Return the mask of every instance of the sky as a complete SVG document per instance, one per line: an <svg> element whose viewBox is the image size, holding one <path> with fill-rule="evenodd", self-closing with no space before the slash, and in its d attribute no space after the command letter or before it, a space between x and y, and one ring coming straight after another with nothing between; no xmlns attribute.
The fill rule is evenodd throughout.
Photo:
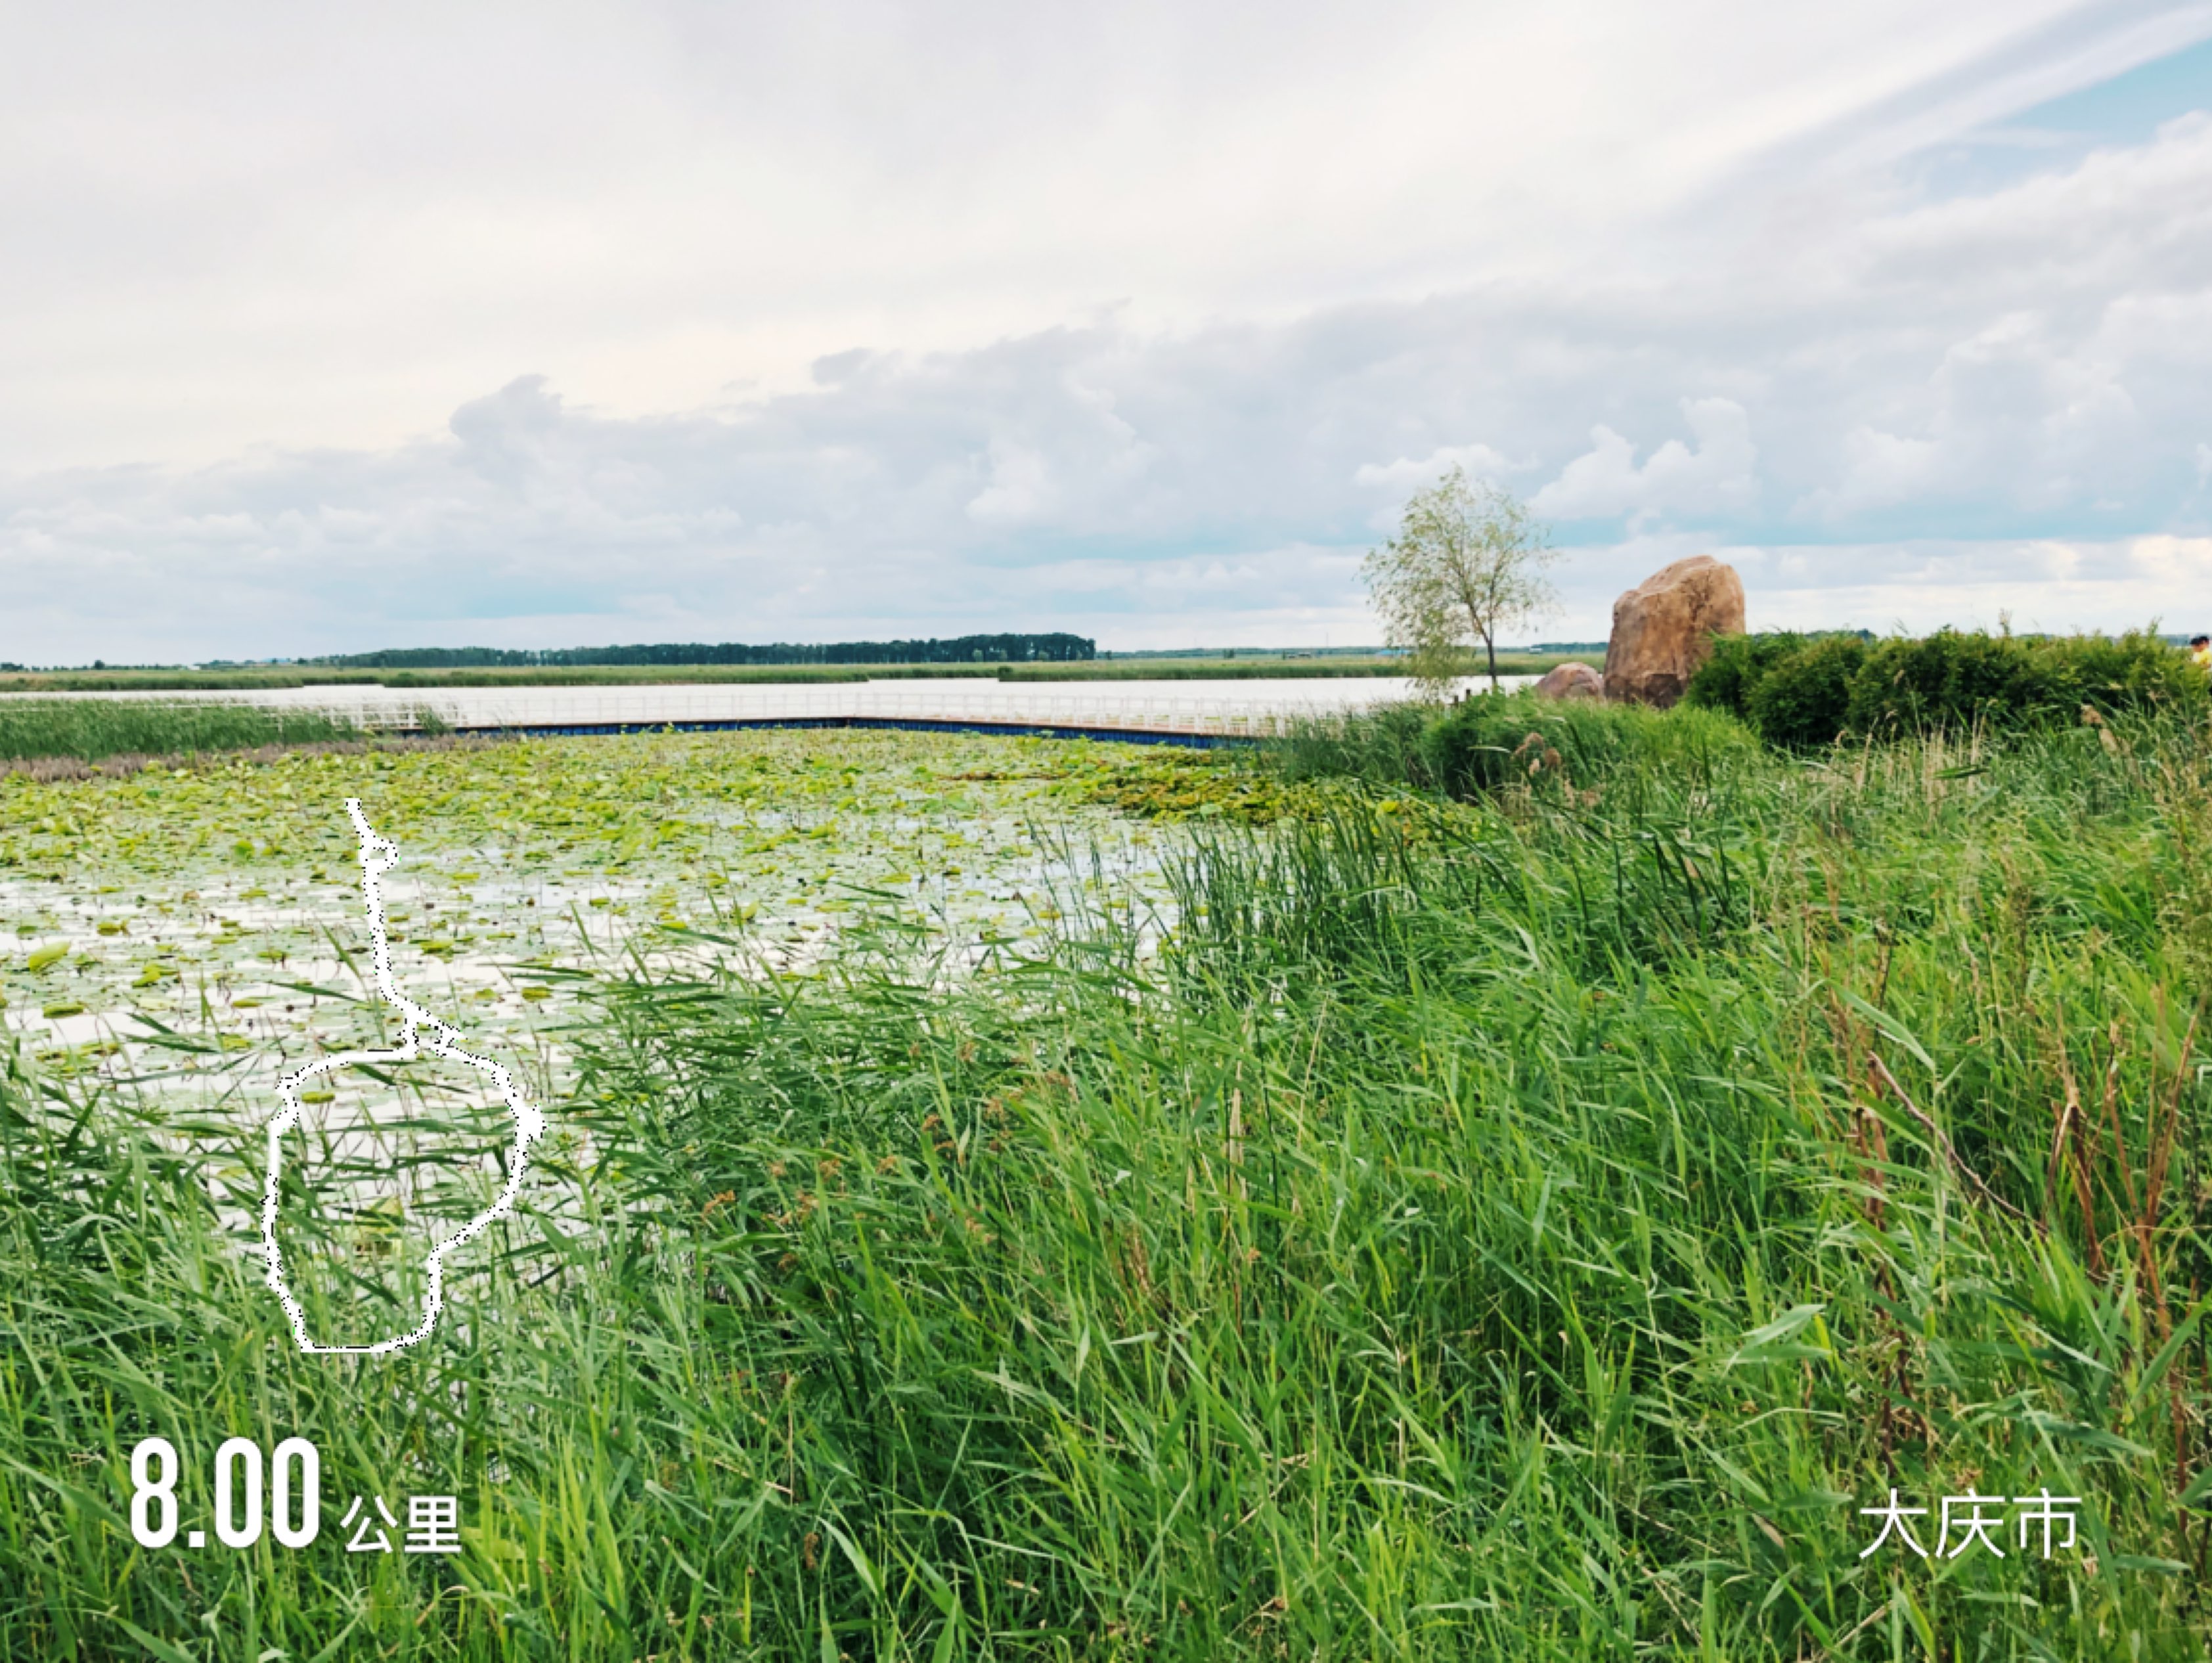
<svg viewBox="0 0 2212 1663"><path fill-rule="evenodd" d="M1526 498L1551 527L1561 604L1530 639L1602 640L1614 596L1672 558L1710 552L1742 574L1753 628L2212 628L2212 3L1869 0L1820 9L1725 0L1316 3L1205 0L569 3L332 7L21 0L0 88L0 661L189 662L426 646L851 639L1065 628L1113 648L1374 641L1358 566L1416 490L1455 463Z"/></svg>

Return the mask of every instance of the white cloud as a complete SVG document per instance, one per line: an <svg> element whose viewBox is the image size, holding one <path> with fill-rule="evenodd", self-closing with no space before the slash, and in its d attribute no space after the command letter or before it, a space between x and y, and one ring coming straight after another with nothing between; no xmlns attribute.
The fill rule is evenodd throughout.
<svg viewBox="0 0 2212 1663"><path fill-rule="evenodd" d="M1591 430L1592 449L1572 460L1531 500L1537 513L1574 521L1628 515L1641 520L1686 514L1719 515L1742 512L1758 497L1757 452L1744 406L1729 398L1682 399L1681 410L1698 443L1694 450L1677 440L1666 440L1640 467L1634 462L1635 445L1602 423Z"/></svg>
<svg viewBox="0 0 2212 1663"><path fill-rule="evenodd" d="M2212 537L2151 536L2101 541L2037 539L1778 547L1765 549L1765 579L1749 587L1755 628L1904 627L1919 633L1943 626L1994 628L2006 614L2018 630L2057 633L2141 628L2157 621L2167 632L2212 627L2212 610L2189 599L2212 586Z"/></svg>
<svg viewBox="0 0 2212 1663"><path fill-rule="evenodd" d="M966 504L966 513L975 520L1014 525L1039 517L1050 498L1050 477L1044 459L1033 450L1019 445L994 440L988 447L991 463L990 483Z"/></svg>
<svg viewBox="0 0 2212 1663"><path fill-rule="evenodd" d="M1546 629L1550 640L1603 639L1616 595L1668 562L1693 554L1710 554L1735 567L1746 586L1748 622L1753 629L1858 628L1925 632L1943 626L1995 628L2006 613L2018 629L2059 633L2137 628L2160 619L2167 631L2212 628L2212 603L2192 603L2190 597L2212 594L2212 537L2160 535L2111 539L1922 539L1846 543L1733 543L1692 534L1674 533L1568 549L1558 571L1565 614Z"/></svg>
<svg viewBox="0 0 2212 1663"><path fill-rule="evenodd" d="M1299 0L1261 54L1224 10L1154 1L1064 30L1006 0L962 0L927 28L878 0L833 0L830 12L761 14L750 58L721 18L668 9L564 15L525 40L472 20L435 64L383 13L359 36L358 87L420 93L421 108L276 72L319 26L302 15L245 70L224 29L149 10L94 76L41 76L0 62L1 283L0 659L191 658L478 640L501 644L1073 628L1126 646L1186 630L1362 634L1357 561L1399 493L1449 467L1536 484L1537 508L1595 541L1562 571L1599 630L1613 594L1676 553L1735 550L1761 606L1818 608L1820 584L1874 628L1937 595L2044 593L2094 616L2103 593L2140 610L2148 543L2212 530L2212 116L2080 153L2021 150L2000 183L1932 196L1909 170L1836 158L1956 104L1960 76L2002 88L2026 59L2063 81L2103 51L2078 13L2071 46L2013 33L2058 6L1972 3L1912 31L1903 0L1805 18L1692 0L1704 28L1621 6L1605 53L1549 15L1393 12L1373 27ZM1467 64L1513 65L1497 105L1468 99ZM1336 88L1326 121L1309 107L1317 64Z"/></svg>
<svg viewBox="0 0 2212 1663"><path fill-rule="evenodd" d="M1476 478L1495 481L1534 464L1524 462L1516 464L1484 444L1474 443L1463 446L1438 447L1419 460L1403 457L1386 464L1364 464L1353 473L1354 483L1361 486L1402 488L1418 486L1435 481L1451 467L1458 466Z"/></svg>
<svg viewBox="0 0 2212 1663"><path fill-rule="evenodd" d="M673 0L455 12L417 0L337 14L122 0L98 8L27 0L14 33L39 48L0 56L1 453L35 467L215 461L257 442L384 449L420 433L425 418L533 367L593 406L632 414L701 407L735 384L783 391L809 385L811 364L853 348L950 351L1050 327L1122 298L1145 328L1284 319L1327 307L1506 284L1642 283L1664 275L1680 218L1757 225L1714 195L1786 143L1849 155L1871 118L1888 155L2089 80L2145 54L2136 18L2076 15L2078 0L1877 0L1814 11L1722 0L1524 9L1286 0L1260 13L1217 0L1146 0L1091 9L964 0L921 9L883 0L720 8Z"/></svg>
<svg viewBox="0 0 2212 1663"><path fill-rule="evenodd" d="M1943 446L1937 440L1911 438L1861 425L1844 434L1841 449L1842 478L1836 487L1824 487L1808 495L1801 505L1802 513L1831 520L1860 509L1889 507L1925 495L1942 480L1944 466Z"/></svg>

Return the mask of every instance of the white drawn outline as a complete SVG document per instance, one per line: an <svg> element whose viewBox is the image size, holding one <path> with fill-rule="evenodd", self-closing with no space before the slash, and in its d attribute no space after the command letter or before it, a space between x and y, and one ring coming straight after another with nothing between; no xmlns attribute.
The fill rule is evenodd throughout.
<svg viewBox="0 0 2212 1663"><path fill-rule="evenodd" d="M441 1309L444 1255L468 1241L511 1209L527 1167L529 1145L544 1131L544 1116L525 1099L503 1065L461 1049L459 1032L399 992L392 978L385 913L377 878L398 861L398 846L374 833L357 798L348 798L344 805L361 839L360 859L367 913L374 940L373 972L380 996L403 1013L402 1045L393 1049L345 1052L319 1059L282 1077L276 1087L285 1106L268 1124L268 1170L261 1218L269 1284L283 1303L301 1350L312 1354L383 1355L421 1340L431 1332ZM303 1113L299 1090L315 1076L359 1063L413 1062L425 1047L435 1055L470 1065L492 1080L515 1120L516 1135L509 1153L506 1180L491 1207L434 1246L425 1265L428 1286L422 1323L410 1333L366 1345L317 1345L308 1338L305 1314L285 1284L276 1231L283 1136L300 1124Z"/></svg>

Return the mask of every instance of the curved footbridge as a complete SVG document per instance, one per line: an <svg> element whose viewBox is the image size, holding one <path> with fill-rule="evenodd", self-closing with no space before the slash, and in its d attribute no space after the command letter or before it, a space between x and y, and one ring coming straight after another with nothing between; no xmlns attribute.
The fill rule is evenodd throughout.
<svg viewBox="0 0 2212 1663"><path fill-rule="evenodd" d="M362 683L215 692L133 692L77 695L269 705L325 711L372 731L410 732L430 727L488 735L609 735L655 731L706 731L768 728L843 727L1092 738L1103 741L1212 747L1256 743L1304 719L1350 713L1409 696L1410 683L1396 677L1024 683L945 677L824 683L714 683L412 689Z"/></svg>

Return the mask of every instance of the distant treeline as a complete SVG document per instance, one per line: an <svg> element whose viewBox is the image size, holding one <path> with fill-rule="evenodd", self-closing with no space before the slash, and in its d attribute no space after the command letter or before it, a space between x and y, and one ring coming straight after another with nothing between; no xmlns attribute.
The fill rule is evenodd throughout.
<svg viewBox="0 0 2212 1663"><path fill-rule="evenodd" d="M568 666L615 666L871 665L1066 662L1093 659L1097 655L1094 640L1067 634L981 634L958 638L809 644L671 643L561 649L514 650L483 647L392 649L299 660L301 664L338 668L420 669Z"/></svg>

